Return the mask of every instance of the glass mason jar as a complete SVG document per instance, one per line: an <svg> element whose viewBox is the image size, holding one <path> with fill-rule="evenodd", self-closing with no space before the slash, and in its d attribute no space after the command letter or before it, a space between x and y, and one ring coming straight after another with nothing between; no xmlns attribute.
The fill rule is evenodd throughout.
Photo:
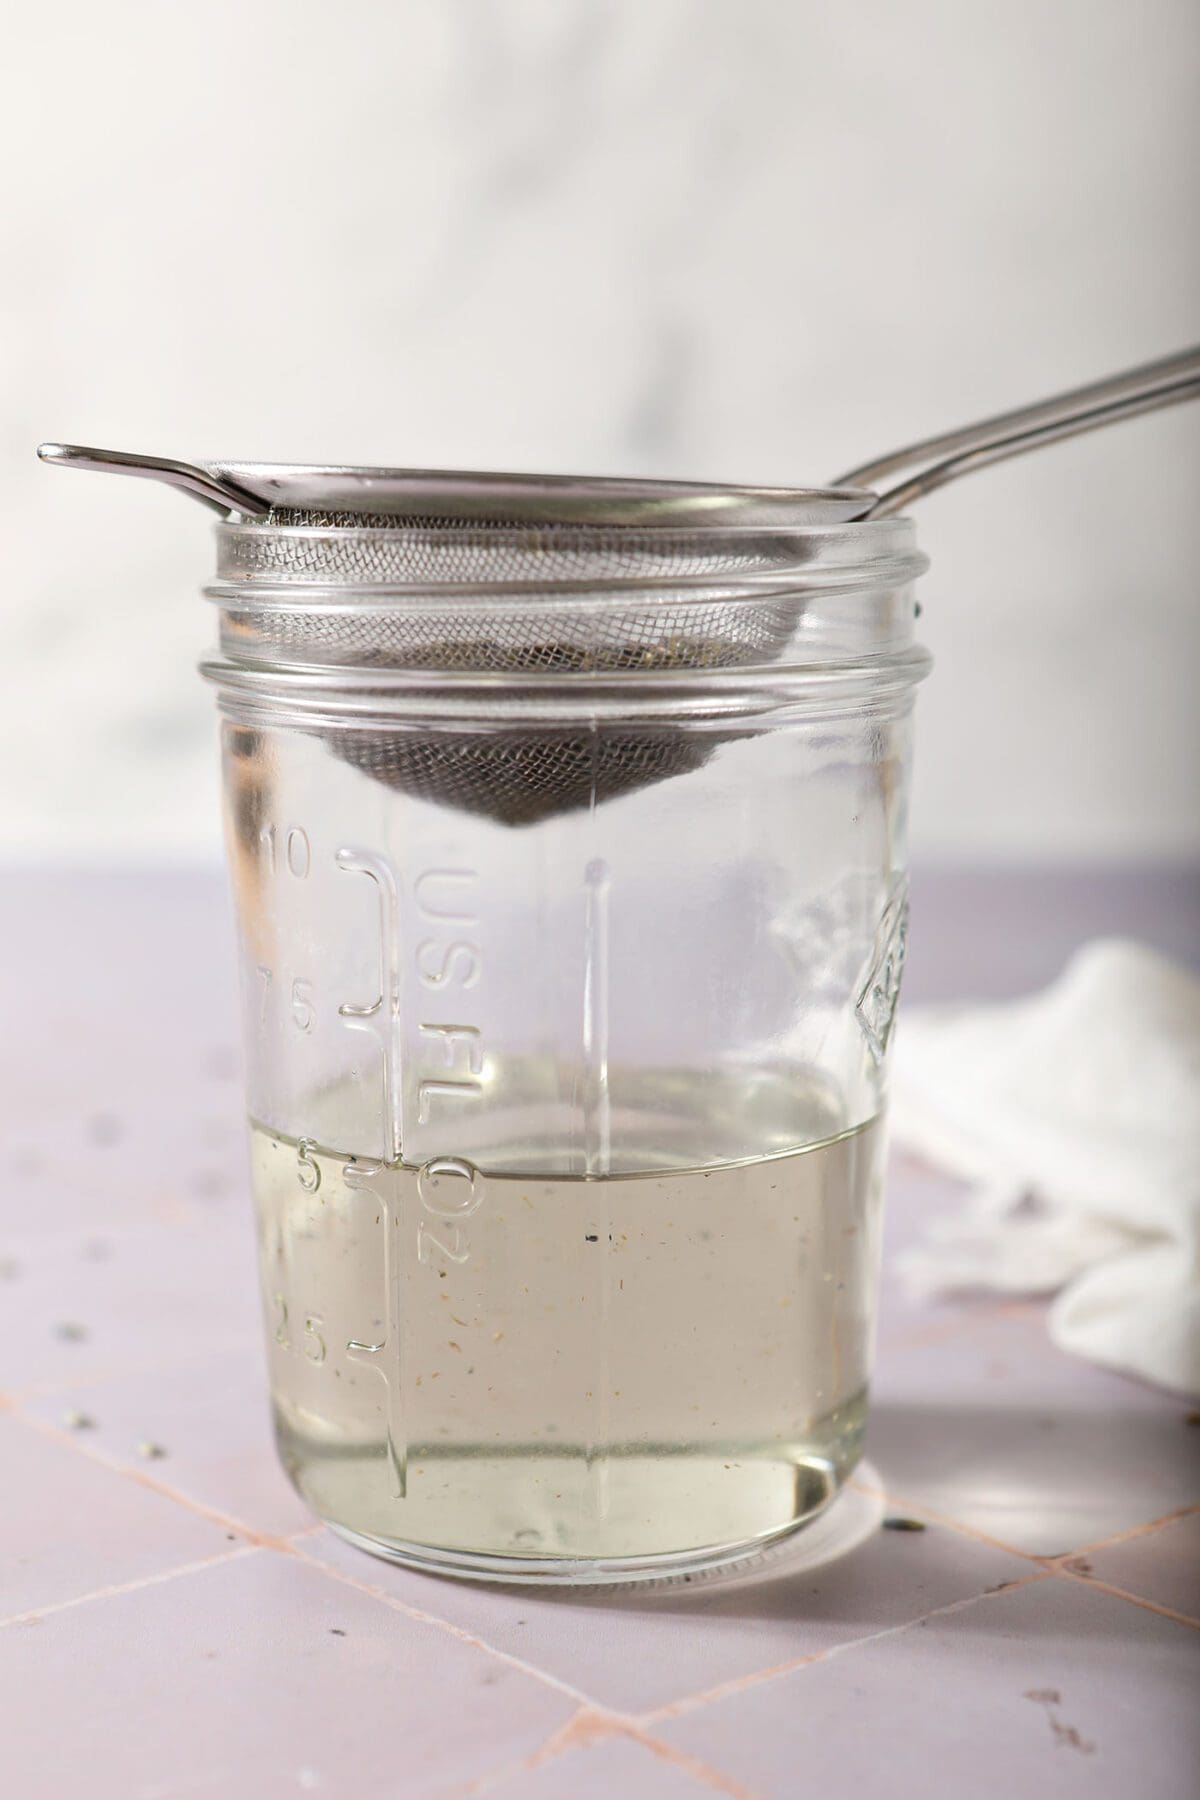
<svg viewBox="0 0 1200 1800"><path fill-rule="evenodd" d="M480 1578L610 1582L716 1565L759 1549L824 1508L860 1457L873 1343L888 1047L906 939L905 827L913 692L929 661L913 641L913 582L924 566L908 520L747 523L719 505L663 505L647 517L558 521L291 514L218 525L221 658L205 667L220 692L229 857L239 925L253 1174L275 1430L284 1467L315 1513L360 1546L413 1565Z"/></svg>

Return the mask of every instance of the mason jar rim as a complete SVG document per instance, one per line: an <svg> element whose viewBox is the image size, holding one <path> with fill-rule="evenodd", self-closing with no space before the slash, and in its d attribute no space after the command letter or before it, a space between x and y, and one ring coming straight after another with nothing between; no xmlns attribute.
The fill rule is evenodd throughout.
<svg viewBox="0 0 1200 1800"><path fill-rule="evenodd" d="M213 659L200 664L201 675L218 688L222 709L239 718L257 715L283 723L355 727L412 722L424 731L520 722L524 727L554 727L565 720L600 725L617 720L655 721L698 728L728 724L731 719L776 723L790 716L832 716L847 711L893 710L910 703L914 689L929 674L933 658L922 646L912 645L884 656L800 665L764 665L702 670L694 668L546 673L258 666Z"/></svg>
<svg viewBox="0 0 1200 1800"><path fill-rule="evenodd" d="M745 713L786 704L808 710L894 699L924 677L929 658L913 645L913 581L928 567L910 519L890 518L781 527L715 525L670 532L636 526L463 524L331 525L220 524L216 529L223 567L204 592L221 610L221 657L202 666L234 710L263 707L344 720L367 714L435 720L438 712L483 720L498 707L525 720L648 715L677 719L689 710Z"/></svg>

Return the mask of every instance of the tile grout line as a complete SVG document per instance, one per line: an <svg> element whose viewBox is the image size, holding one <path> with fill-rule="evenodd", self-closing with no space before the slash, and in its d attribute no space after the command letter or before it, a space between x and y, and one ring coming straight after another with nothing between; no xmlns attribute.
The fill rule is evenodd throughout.
<svg viewBox="0 0 1200 1800"><path fill-rule="evenodd" d="M259 1545L243 1544L234 1549L126 1582L90 1591L67 1600L0 1619L0 1628L38 1623L47 1618L80 1606L114 1598L168 1582L259 1553Z"/></svg>
<svg viewBox="0 0 1200 1800"><path fill-rule="evenodd" d="M715 1767L651 1734L643 1728L628 1728L625 1734L660 1759L688 1774L700 1784L727 1795L733 1800L758 1800L752 1790Z"/></svg>
<svg viewBox="0 0 1200 1800"><path fill-rule="evenodd" d="M14 1407L8 1415L24 1426L117 1476L133 1483L228 1531L232 1531L252 1545L289 1552L289 1540L251 1527L235 1516L197 1500L164 1481L123 1462L100 1449L80 1442L78 1437Z"/></svg>
<svg viewBox="0 0 1200 1800"><path fill-rule="evenodd" d="M1040 1564L1039 1571L966 1599L948 1604L916 1619L785 1662L682 1699L642 1716L645 1723L651 1724L682 1715L789 1672L836 1657L861 1646L911 1630L935 1618L965 1610L983 1600L1055 1577L1088 1587L1146 1609L1191 1629L1200 1629L1200 1621L1096 1578L1059 1566L1073 1554L1067 1551L1059 1558L1034 1558L1027 1552L1022 1554ZM1129 1536L1144 1535L1179 1518L1200 1511L1200 1507L1186 1507L1127 1533L1119 1534L1118 1542ZM1003 1549L1010 1549L997 1540L985 1539Z"/></svg>
<svg viewBox="0 0 1200 1800"><path fill-rule="evenodd" d="M703 1786L730 1796L730 1800L757 1800L757 1796L749 1789L700 1759L655 1737L632 1723L590 1706L581 1706L563 1725L557 1728L538 1748L521 1759L493 1769L466 1785L458 1784L442 1793L442 1800L476 1800L503 1783L573 1756L582 1756L595 1744L614 1737L624 1737L686 1774Z"/></svg>
<svg viewBox="0 0 1200 1800"><path fill-rule="evenodd" d="M912 1500L890 1491L885 1486L875 1491L883 1498L886 1508L893 1507L925 1517L936 1524L952 1530L961 1535L1044 1568L1050 1559L1007 1542L942 1512L926 1503ZM871 1494L873 1490L861 1487L852 1478L848 1485L865 1494ZM1061 1555L1077 1554L1072 1551L1065 1551Z"/></svg>
<svg viewBox="0 0 1200 1800"><path fill-rule="evenodd" d="M182 1574L265 1547L290 1556L420 1622L438 1628L574 1699L580 1707L613 1722L614 1729L636 1737L639 1728L633 1720L602 1705L572 1685L422 1609L392 1599L381 1589L358 1582L294 1547L324 1529L319 1523L283 1538L251 1528L235 1516L197 1500L166 1483L95 1448L25 1411L17 1394L3 1396L7 1416L103 1468L245 1539L242 1548L178 1570ZM857 1489L864 1493L881 1493L886 1500L922 1514L955 1532L1035 1564L1039 1572L903 1624L740 1678L736 1682L681 1699L644 1716L647 1722L691 1711L747 1687L924 1623L928 1619L969 1606L995 1593L1022 1587L1051 1574L1090 1586L1188 1627L1200 1628L1200 1622L1105 1582L1059 1566L1074 1557L1146 1535L1200 1511L1200 1505L1190 1505L1051 1558L1029 1552L923 1504L890 1494L885 1486L878 1490ZM50 1609L55 1611L128 1590L98 1590ZM42 1616L34 1613L0 1621L0 1627ZM173 1571L132 1586L150 1585L155 1580L172 1578Z"/></svg>
<svg viewBox="0 0 1200 1800"><path fill-rule="evenodd" d="M257 1547L288 1554L328 1577L361 1593L410 1618L444 1632L574 1700L579 1708L611 1723L611 1729L642 1740L644 1723L690 1710L722 1697L728 1688L714 1689L673 1702L671 1708L645 1715L643 1722L604 1706L588 1694L533 1664L502 1650L445 1619L388 1595L383 1589L343 1573L295 1546L324 1530L320 1522L284 1539L252 1530L235 1517L191 1499L174 1488L83 1444L49 1423L26 1415L18 1406L13 1414L21 1423L117 1475L129 1479L215 1523L234 1530L247 1541L241 1552L230 1552L211 1561L223 1561ZM870 1636L742 1678L731 1687L750 1686L852 1647L924 1623L921 1618ZM646 1737L646 1747L661 1755L673 1755L672 1749ZM1014 1588L1041 1579L1046 1570L1007 1585ZM940 1610L956 1610L988 1596L981 1594ZM714 1778L724 1781L714 1770L705 1776L711 1787ZM93 1597L102 1598L107 1590L101 1590ZM721 1791L742 1792L725 1786Z"/></svg>
<svg viewBox="0 0 1200 1800"><path fill-rule="evenodd" d="M357 1578L289 1544L288 1551L299 1561L333 1581L350 1588L419 1623L434 1627L537 1680L573 1700L577 1705L609 1718L622 1727L635 1721L605 1707L582 1690L513 1654L503 1650L450 1621L391 1595L381 1587Z"/></svg>
<svg viewBox="0 0 1200 1800"><path fill-rule="evenodd" d="M610 1708L550 1672L507 1651L437 1615L394 1597L377 1585L360 1580L300 1550L293 1551L298 1560L337 1583L374 1600L410 1619L437 1629L575 1701L578 1711L542 1747L542 1753L576 1721L590 1723L590 1736L622 1735L633 1739L656 1756L685 1770L701 1783L736 1800L757 1800L752 1792L711 1767L651 1735L644 1721ZM480 1779L490 1785L525 1766L521 1763ZM485 1786L459 1790L467 1794L487 1791ZM569 1742L545 1760L572 1748Z"/></svg>
<svg viewBox="0 0 1200 1800"><path fill-rule="evenodd" d="M608 1716L581 1704L565 1723L555 1728L537 1748L520 1758L495 1766L467 1783L457 1783L442 1792L441 1800L476 1800L503 1782L526 1773L530 1773L574 1749L585 1750L591 1745L616 1734L618 1728Z"/></svg>
<svg viewBox="0 0 1200 1800"><path fill-rule="evenodd" d="M926 1503L892 1493L885 1486L875 1489L864 1487L853 1477L845 1485L869 1496L878 1494L885 1503L922 1516L961 1535L1034 1563L1042 1568L1051 1569L1057 1564L1153 1533L1166 1526L1200 1512L1200 1503L1187 1504L1165 1514L1071 1549L1048 1555L1027 1550L979 1529Z"/></svg>
<svg viewBox="0 0 1200 1800"><path fill-rule="evenodd" d="M572 1748L569 1742L546 1756L545 1752L576 1722L589 1724L588 1738L612 1735L628 1736L661 1759L681 1767L701 1783L736 1800L757 1800L752 1793L721 1773L650 1734L638 1719L610 1708L546 1670L504 1650L444 1618L396 1598L374 1584L364 1582L302 1551L295 1551L297 1559L328 1578L378 1602L408 1618L437 1629L575 1701L578 1709L564 1727L560 1727L535 1755L546 1762ZM508 1766L480 1779L483 1784L457 1791L467 1795L486 1792L486 1787L524 1768L538 1766L537 1762Z"/></svg>
<svg viewBox="0 0 1200 1800"><path fill-rule="evenodd" d="M1069 1557L1083 1556L1155 1533L1164 1527L1200 1513L1200 1502L1184 1505L1156 1518L1124 1529L1107 1537L1094 1540L1081 1546L1076 1550L1064 1553L1055 1560L1064 1561Z"/></svg>
<svg viewBox="0 0 1200 1800"><path fill-rule="evenodd" d="M805 1667L827 1662L862 1647L904 1634L933 1620L967 1610L988 1600L1051 1579L1050 1571L1041 1570L1016 1580L949 1603L928 1613L869 1634L832 1645L828 1649L809 1653L748 1674L699 1693L687 1696L640 1716L642 1725L655 1725L669 1721Z"/></svg>
<svg viewBox="0 0 1200 1800"><path fill-rule="evenodd" d="M1049 1572L1060 1578L1098 1591L1140 1607L1193 1630L1200 1630L1200 1620L1179 1612L1163 1604L1138 1595L1095 1577L1054 1565Z"/></svg>

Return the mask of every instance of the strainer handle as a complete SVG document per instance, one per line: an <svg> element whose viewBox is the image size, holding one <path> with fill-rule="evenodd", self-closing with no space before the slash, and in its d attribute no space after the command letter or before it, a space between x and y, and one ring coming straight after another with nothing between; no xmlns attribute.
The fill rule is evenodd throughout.
<svg viewBox="0 0 1200 1800"><path fill-rule="evenodd" d="M250 494L226 476L217 477L203 468L173 459L76 445L47 442L38 446L37 453L40 459L52 465L150 478L178 488L226 515L233 511L257 517L265 516L271 509L266 502Z"/></svg>
<svg viewBox="0 0 1200 1800"><path fill-rule="evenodd" d="M1200 396L1200 350L1199 346L951 432L931 437L853 469L837 479L837 487L877 488L883 479L908 468L918 470L908 480L882 493L864 517L881 517L900 512L914 500L974 470L1129 417Z"/></svg>

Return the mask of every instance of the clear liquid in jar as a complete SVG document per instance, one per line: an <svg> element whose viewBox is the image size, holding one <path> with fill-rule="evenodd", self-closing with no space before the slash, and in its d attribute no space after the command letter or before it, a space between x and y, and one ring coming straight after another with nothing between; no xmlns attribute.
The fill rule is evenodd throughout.
<svg viewBox="0 0 1200 1800"><path fill-rule="evenodd" d="M882 1129L878 1119L787 1152L730 1163L596 1178L475 1174L449 1160L441 1171L380 1162L252 1125L252 1155L275 1425L282 1457L297 1487L319 1515L372 1548L410 1558L424 1549L474 1573L558 1571L585 1559L597 1572L636 1573L643 1560L715 1560L773 1538L822 1508L858 1459L865 1419L878 1249Z"/></svg>

